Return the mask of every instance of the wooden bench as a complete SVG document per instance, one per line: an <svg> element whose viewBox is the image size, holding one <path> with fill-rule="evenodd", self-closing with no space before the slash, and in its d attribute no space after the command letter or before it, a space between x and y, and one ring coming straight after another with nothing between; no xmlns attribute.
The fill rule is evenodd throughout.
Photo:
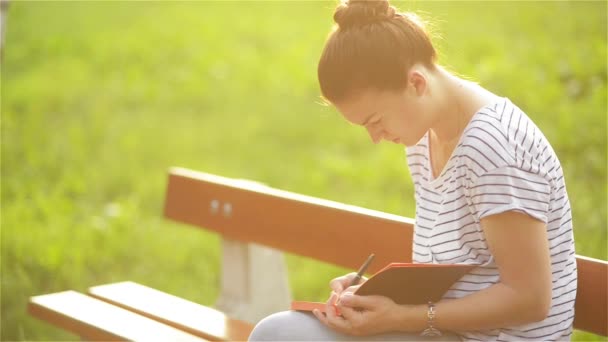
<svg viewBox="0 0 608 342"><path fill-rule="evenodd" d="M169 175L164 212L166 218L216 232L221 236L222 253L221 286L220 295L213 309L131 282L116 283L92 287L89 291L90 296L123 310L128 310L144 318L158 322L197 337L210 340L246 340L255 322L270 313L287 309L291 300L282 252L292 253L355 270L372 251L377 257L368 272L373 273L392 261L410 262L414 220L399 216L279 190L251 181L231 179L180 168L171 168ZM574 328L608 337L607 291L608 265L606 261L577 256L578 274L578 288ZM67 327L48 315L37 314L37 296L30 301L30 313L90 340L86 331L91 325L81 328ZM76 320L88 310L84 310L65 314ZM140 339L115 334L115 339ZM57 300L55 304L60 307L63 301Z"/></svg>

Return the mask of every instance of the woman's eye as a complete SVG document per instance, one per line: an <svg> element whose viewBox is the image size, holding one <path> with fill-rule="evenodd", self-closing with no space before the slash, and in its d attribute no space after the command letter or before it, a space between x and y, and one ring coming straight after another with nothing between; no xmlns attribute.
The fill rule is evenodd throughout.
<svg viewBox="0 0 608 342"><path fill-rule="evenodd" d="M365 124L365 127L372 127L377 125L381 122L382 118L376 118L369 121Z"/></svg>

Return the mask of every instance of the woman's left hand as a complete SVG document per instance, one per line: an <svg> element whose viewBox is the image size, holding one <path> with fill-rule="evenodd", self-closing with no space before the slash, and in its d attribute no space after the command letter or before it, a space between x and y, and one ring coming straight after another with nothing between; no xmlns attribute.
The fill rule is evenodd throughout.
<svg viewBox="0 0 608 342"><path fill-rule="evenodd" d="M385 296L361 296L355 295L351 292L346 291L342 293L337 303L337 297L334 293L328 302L325 315L319 311L314 309L313 313L321 322L332 329L345 334L357 336L364 336L392 331L396 331L398 314L401 307Z"/></svg>

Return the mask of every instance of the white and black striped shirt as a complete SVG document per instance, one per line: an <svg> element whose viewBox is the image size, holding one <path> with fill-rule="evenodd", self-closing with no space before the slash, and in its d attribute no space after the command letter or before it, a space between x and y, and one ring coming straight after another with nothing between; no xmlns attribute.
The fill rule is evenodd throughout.
<svg viewBox="0 0 608 342"><path fill-rule="evenodd" d="M445 294L444 298L459 298L488 287L499 282L499 273L480 226L482 217L513 210L525 213L546 223L552 264L552 305L547 319L535 323L492 330L457 332L463 340L499 341L521 340L569 340L572 333L577 279L571 211L563 174L558 158L546 138L526 114L507 99L501 99L495 103L485 106L474 115L464 131L458 144L440 175L434 180L430 167L428 133L417 145L407 148L408 164L415 187L416 217L413 252L414 263L461 263L481 265L462 278Z"/></svg>

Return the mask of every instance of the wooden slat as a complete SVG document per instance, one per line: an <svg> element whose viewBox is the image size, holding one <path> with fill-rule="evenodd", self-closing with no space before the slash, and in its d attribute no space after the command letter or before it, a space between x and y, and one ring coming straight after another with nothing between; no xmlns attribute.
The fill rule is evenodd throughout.
<svg viewBox="0 0 608 342"><path fill-rule="evenodd" d="M229 318L219 311L192 302L139 284L129 281L97 286L89 288L89 294L97 298L150 318L200 337L211 340L246 341L254 326L246 322Z"/></svg>
<svg viewBox="0 0 608 342"><path fill-rule="evenodd" d="M179 168L172 168L170 172L164 211L167 218L205 228L239 241L253 242L353 269L357 269L370 253L376 253L376 259L369 269L370 274L392 262L411 262L412 248L413 220L394 215L297 194L236 180ZM224 204L229 204L231 211L229 216L224 214ZM220 207L214 213L214 203ZM373 233L381 230L380 234Z"/></svg>
<svg viewBox="0 0 608 342"><path fill-rule="evenodd" d="M599 335L608 336L608 262L577 255L578 283L578 288L575 306L575 315L574 328L594 333Z"/></svg>
<svg viewBox="0 0 608 342"><path fill-rule="evenodd" d="M96 341L204 341L203 339L150 319L83 294L73 291L55 293L31 297L28 306L28 312L33 316L78 335L85 340Z"/></svg>

